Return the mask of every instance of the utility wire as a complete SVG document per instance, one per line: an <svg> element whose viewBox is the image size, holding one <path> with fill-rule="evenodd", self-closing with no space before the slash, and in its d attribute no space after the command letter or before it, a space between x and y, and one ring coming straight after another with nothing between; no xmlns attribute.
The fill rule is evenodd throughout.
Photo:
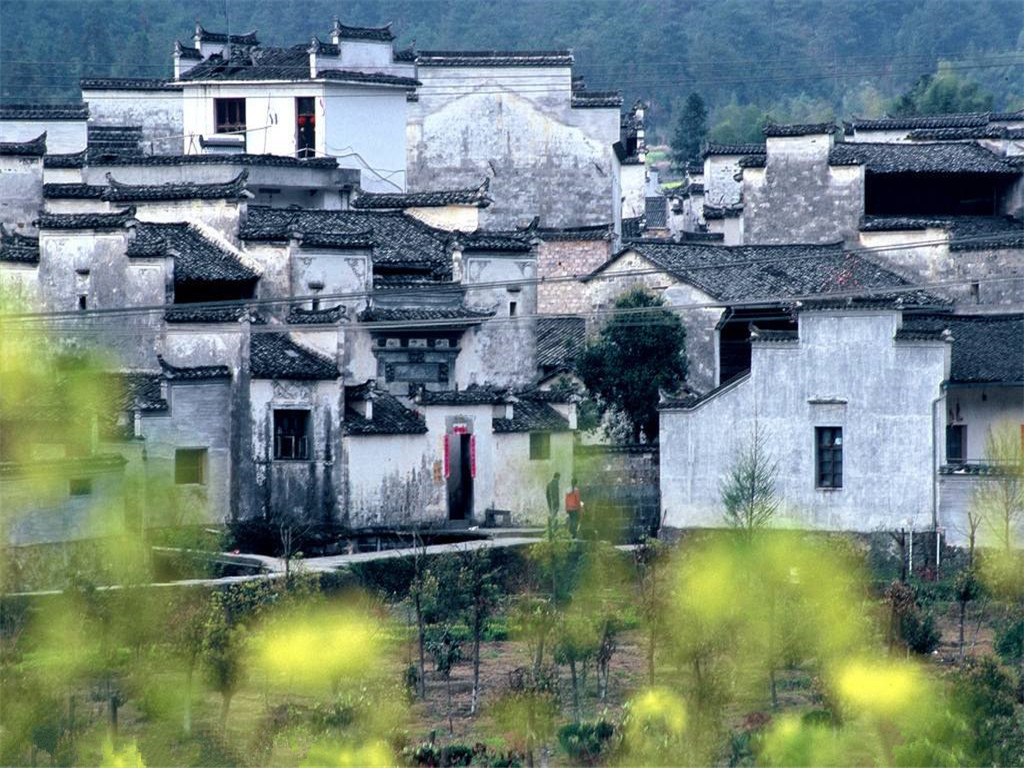
<svg viewBox="0 0 1024 768"><path fill-rule="evenodd" d="M587 275L561 275L475 283L458 283L426 284L418 288L373 291L369 290L204 302L181 304L166 304L100 309L17 313L3 316L2 322L68 318L79 322L84 318L103 316L125 316L166 312L170 310L226 310L236 308L254 308L298 304L315 300L320 302L370 299L380 295L392 297L421 296L426 291L433 293L460 293L500 288L551 285L567 282L578 282L582 277L593 281L670 274L667 268L655 267L617 272L591 273ZM866 246L834 252L824 251L813 254L786 254L734 260L725 263L681 265L677 268L687 273L789 261L812 260L875 253L885 253L948 245L946 238L912 242L889 246ZM1000 278L966 279L949 282L925 283L914 286L885 286L880 292L907 292L937 287L1006 280L1024 280L1022 274ZM956 239L957 243L980 242L997 244L1002 240L1018 240L1019 232L1001 235L981 235ZM723 248L715 244L683 244L696 248ZM790 297L774 297L770 301L790 301ZM837 291L822 295L842 296L844 292ZM735 305L730 302L717 302L714 306ZM620 253L633 248L626 243ZM791 246L776 246L781 249Z"/></svg>

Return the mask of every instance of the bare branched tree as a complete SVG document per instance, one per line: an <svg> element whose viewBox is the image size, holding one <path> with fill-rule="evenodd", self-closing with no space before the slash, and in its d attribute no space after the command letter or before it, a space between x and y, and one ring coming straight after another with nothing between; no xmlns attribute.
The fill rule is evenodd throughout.
<svg viewBox="0 0 1024 768"><path fill-rule="evenodd" d="M980 516L983 530L990 544L1008 553L1019 539L1024 521L1024 452L1016 425L1012 423L1004 423L995 426L990 430L986 443L986 459L990 467L990 473L978 487L972 500L973 507Z"/></svg>

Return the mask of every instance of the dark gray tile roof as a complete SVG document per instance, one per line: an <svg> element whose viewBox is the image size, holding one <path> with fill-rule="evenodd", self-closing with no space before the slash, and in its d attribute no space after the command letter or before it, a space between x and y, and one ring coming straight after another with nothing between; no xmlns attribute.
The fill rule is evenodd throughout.
<svg viewBox="0 0 1024 768"><path fill-rule="evenodd" d="M617 90L599 91L584 90L574 90L571 99L571 104L572 108L617 108L621 107L623 103L622 92Z"/></svg>
<svg viewBox="0 0 1024 768"><path fill-rule="evenodd" d="M889 117L874 119L861 119L855 118L848 122L855 130L887 130L953 128L963 128L985 126L990 120L990 113L963 113L959 114L946 114L905 117Z"/></svg>
<svg viewBox="0 0 1024 768"><path fill-rule="evenodd" d="M581 317L549 317L541 316L536 319L536 358L537 366L542 369L558 369L570 366L585 347L586 339L586 320Z"/></svg>
<svg viewBox="0 0 1024 768"><path fill-rule="evenodd" d="M422 405L483 405L503 403L509 394L507 390L502 390L489 386L472 384L465 389L452 391L437 391L421 390L415 399Z"/></svg>
<svg viewBox="0 0 1024 768"><path fill-rule="evenodd" d="M790 343L799 341L799 336L797 331L785 330L760 329L752 325L750 337L752 341L756 341L762 343Z"/></svg>
<svg viewBox="0 0 1024 768"><path fill-rule="evenodd" d="M685 197L693 195L704 195L705 191L704 184L692 182L687 184L681 185L671 189L665 190L665 195L669 197Z"/></svg>
<svg viewBox="0 0 1024 768"><path fill-rule="evenodd" d="M479 322L494 316L495 310L478 310L463 306L453 307L440 307L416 306L414 307L370 307L358 313L358 319L362 322L408 322L431 321L462 321Z"/></svg>
<svg viewBox="0 0 1024 768"><path fill-rule="evenodd" d="M228 35L227 33L213 32L209 31L204 28L197 22L195 29L195 36L204 41L215 43L230 43L243 46L255 46L259 44L256 29L246 33Z"/></svg>
<svg viewBox="0 0 1024 768"><path fill-rule="evenodd" d="M829 164L834 165L864 165L868 172L874 173L987 174L1016 175L1021 171L985 148L973 143L883 143L845 142L834 145L829 155Z"/></svg>
<svg viewBox="0 0 1024 768"><path fill-rule="evenodd" d="M703 175L704 171L703 163L698 161L689 161L686 166L686 172L690 175ZM763 145L754 145L756 146L760 146L762 154L765 150Z"/></svg>
<svg viewBox="0 0 1024 768"><path fill-rule="evenodd" d="M532 235L544 241L600 241L612 239L613 231L613 224L596 225L575 227L555 228L532 227L522 231L524 235Z"/></svg>
<svg viewBox="0 0 1024 768"><path fill-rule="evenodd" d="M865 217L860 227L861 231L904 231L937 228L947 229L950 234L950 250L962 251L1024 248L1024 222L1008 216L970 216L926 217L871 216Z"/></svg>
<svg viewBox="0 0 1024 768"><path fill-rule="evenodd" d="M363 250L373 248L374 242L372 230L367 230L360 232L312 233L300 235L300 246L308 248L339 249L358 249Z"/></svg>
<svg viewBox="0 0 1024 768"><path fill-rule="evenodd" d="M157 358L164 376L169 380L178 381L189 381L225 378L231 378L231 372L227 365L194 366L180 367L169 363L159 354Z"/></svg>
<svg viewBox="0 0 1024 768"><path fill-rule="evenodd" d="M547 403L525 398L517 398L517 402L513 403L513 419L492 418L492 428L495 433L543 432L561 432L570 431L569 423L566 418L559 413Z"/></svg>
<svg viewBox="0 0 1024 768"><path fill-rule="evenodd" d="M371 381L363 385L345 387L346 410L342 426L344 433L351 436L360 436L410 434L425 434L427 429L424 417L416 411L406 407L396 398L388 392L376 388ZM372 408L372 419L367 419L348 403L364 401L370 397L371 390L373 399Z"/></svg>
<svg viewBox="0 0 1024 768"><path fill-rule="evenodd" d="M989 383L1024 384L1024 314L1002 315L904 315L903 331L918 333L934 333L948 330L952 337L950 381L965 383Z"/></svg>
<svg viewBox="0 0 1024 768"><path fill-rule="evenodd" d="M352 207L358 209L399 209L425 207L440 207L452 205L474 205L481 208L489 205L493 201L488 197L489 178L486 178L481 185L472 188L453 190L443 190L403 193L361 193L352 203Z"/></svg>
<svg viewBox="0 0 1024 768"><path fill-rule="evenodd" d="M314 35L310 46L308 50L311 53L315 53L319 55L336 56L340 56L340 46L336 44L322 41L318 37Z"/></svg>
<svg viewBox="0 0 1024 768"><path fill-rule="evenodd" d="M455 232L456 241L467 251L497 251L528 252L533 247L523 232L492 231L479 230L472 232Z"/></svg>
<svg viewBox="0 0 1024 768"><path fill-rule="evenodd" d="M217 80L310 80L309 45L297 45L289 48L269 47L257 47L246 49L232 49L229 55L213 54L180 76L180 80L186 82ZM325 69L317 72L317 78L335 81L408 87L416 87L419 83L415 78L381 73Z"/></svg>
<svg viewBox="0 0 1024 768"><path fill-rule="evenodd" d="M161 395L161 383L164 377L162 372L121 372L112 374L112 388L118 395L115 410L121 412L131 412L137 410L144 412L156 412L167 411L168 403Z"/></svg>
<svg viewBox="0 0 1024 768"><path fill-rule="evenodd" d="M219 199L236 200L242 198L249 175L248 169L243 169L235 178L223 183L202 184L187 182L146 185L133 185L118 183L108 172L107 177L110 184L104 195L104 199L112 201L155 201Z"/></svg>
<svg viewBox="0 0 1024 768"><path fill-rule="evenodd" d="M980 125L982 126L964 127L930 128L922 128L911 130L908 136L914 140L940 140L944 141L978 139L988 138L993 139L1004 138L1007 134L1007 128L1000 126L996 126Z"/></svg>
<svg viewBox="0 0 1024 768"><path fill-rule="evenodd" d="M337 159L328 157L303 159L287 156L264 154L238 154L229 154L153 155L88 157L89 164L104 166L163 166L208 165L224 164L229 165L282 167L333 169L337 168ZM61 167L50 165L49 161L55 157L78 157L78 155L58 156L51 155L44 159L45 167ZM78 153L82 158L83 165L86 159L83 153Z"/></svg>
<svg viewBox="0 0 1024 768"><path fill-rule="evenodd" d="M102 213L62 214L42 212L36 222L37 226L41 229L116 229L121 228L135 216L135 208L130 206L118 212Z"/></svg>
<svg viewBox="0 0 1024 768"><path fill-rule="evenodd" d="M44 156L46 153L46 141L47 133L44 132L34 139L20 142L0 142L0 155L17 156Z"/></svg>
<svg viewBox="0 0 1024 768"><path fill-rule="evenodd" d="M141 126L90 126L88 128L88 138L87 145L89 157L97 159L107 155L118 155L141 156L142 152L141 144L143 139Z"/></svg>
<svg viewBox="0 0 1024 768"><path fill-rule="evenodd" d="M622 219L621 234L623 240L633 240L641 237L643 230L643 216Z"/></svg>
<svg viewBox="0 0 1024 768"><path fill-rule="evenodd" d="M757 155L747 155L740 158L737 165L742 168L748 168L765 167L767 158L766 154L761 154Z"/></svg>
<svg viewBox="0 0 1024 768"><path fill-rule="evenodd" d="M81 168L86 165L87 157L87 149L76 153L48 154L44 156L44 168Z"/></svg>
<svg viewBox="0 0 1024 768"><path fill-rule="evenodd" d="M184 44L179 41L175 41L174 51L180 58L188 60L202 60L202 55L200 51L195 48L193 44Z"/></svg>
<svg viewBox="0 0 1024 768"><path fill-rule="evenodd" d="M175 283L208 282L250 282L258 278L259 273L241 262L236 255L228 251L187 223L138 223L135 228L136 234L127 251L128 258L163 256L173 254Z"/></svg>
<svg viewBox="0 0 1024 768"><path fill-rule="evenodd" d="M8 233L1 223L0 226L0 262L27 264L39 264L39 244L38 237L30 237L16 233Z"/></svg>
<svg viewBox="0 0 1024 768"><path fill-rule="evenodd" d="M658 404L658 410L673 409L690 409L713 397L725 389L750 377L749 370L741 372L722 382L717 386L705 392L688 391L684 384L684 390L676 395L665 398Z"/></svg>
<svg viewBox="0 0 1024 768"><path fill-rule="evenodd" d="M67 104L6 104L0 105L0 120L86 120L89 115L88 105L84 103L71 103Z"/></svg>
<svg viewBox="0 0 1024 768"><path fill-rule="evenodd" d="M346 309L342 304L337 306L315 310L305 308L297 306L292 306L287 317L287 323L294 325L334 324L346 316Z"/></svg>
<svg viewBox="0 0 1024 768"><path fill-rule="evenodd" d="M417 59L418 66L427 67L545 67L550 66L565 67L573 65L573 56L571 50L528 51L498 51L494 50L474 51L419 51Z"/></svg>
<svg viewBox="0 0 1024 768"><path fill-rule="evenodd" d="M167 91L171 92L182 91L182 86L173 80L158 78L127 78L105 77L87 77L80 79L80 89L85 90L116 90L139 91Z"/></svg>
<svg viewBox="0 0 1024 768"><path fill-rule="evenodd" d="M415 87L421 84L417 79L411 77L381 73L369 73L352 70L323 69L317 72L317 78L335 81L395 86L410 88Z"/></svg>
<svg viewBox="0 0 1024 768"><path fill-rule="evenodd" d="M830 134L836 130L835 124L830 122L825 123L780 125L770 123L764 126L762 132L767 137L792 137L809 135Z"/></svg>
<svg viewBox="0 0 1024 768"><path fill-rule="evenodd" d="M104 199L104 194L108 187L99 185L92 185L81 183L48 183L43 185L43 198L48 199L95 199L100 200Z"/></svg>
<svg viewBox="0 0 1024 768"><path fill-rule="evenodd" d="M902 277L856 253L844 251L841 243L825 245L757 245L735 246L642 241L630 244L627 250L634 250L657 267L704 292L718 301L731 302L753 301L780 302L813 295L832 293L857 295L858 291L883 303L900 298L905 305L941 306L948 302L921 291L899 291L910 284ZM591 279L616 260L617 255L585 280ZM888 288L896 289L890 294Z"/></svg>
<svg viewBox="0 0 1024 768"><path fill-rule="evenodd" d="M719 220L727 218L736 217L742 215L743 209L743 205L719 206L714 206L706 204L703 207L703 213L705 220Z"/></svg>
<svg viewBox="0 0 1024 768"><path fill-rule="evenodd" d="M395 62L415 62L418 55L413 46L394 52L393 56Z"/></svg>
<svg viewBox="0 0 1024 768"><path fill-rule="evenodd" d="M388 42L394 40L394 35L391 30L391 25L390 23L382 27L369 27L351 26L341 23L339 19L334 19L332 26L332 35L339 37L340 39L357 40L374 40Z"/></svg>
<svg viewBox="0 0 1024 768"><path fill-rule="evenodd" d="M762 143L748 143L732 144L710 143L703 149L702 156L717 155L753 155L766 153L766 145ZM704 170L701 165L701 172Z"/></svg>
<svg viewBox="0 0 1024 768"><path fill-rule="evenodd" d="M187 304L182 304L169 307L165 310L164 318L167 323L236 323L247 313L247 308L243 306L223 307L202 307L194 308Z"/></svg>
<svg viewBox="0 0 1024 768"><path fill-rule="evenodd" d="M424 270L438 280L450 279L451 261L446 246L451 234L430 227L414 218L399 211L340 211L279 209L249 205L246 220L240 229L241 239L280 241L289 239L296 231L306 237L313 235L329 236L370 232L373 244L373 266Z"/></svg>
<svg viewBox="0 0 1024 768"><path fill-rule="evenodd" d="M339 378L340 373L334 361L319 353L296 343L286 333L271 331L252 332L250 346L250 370L252 378L259 379L323 380Z"/></svg>

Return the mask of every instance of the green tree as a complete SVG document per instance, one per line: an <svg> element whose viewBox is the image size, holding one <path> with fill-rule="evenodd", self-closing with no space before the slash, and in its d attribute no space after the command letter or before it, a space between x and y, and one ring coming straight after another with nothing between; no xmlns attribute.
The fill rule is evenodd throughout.
<svg viewBox="0 0 1024 768"><path fill-rule="evenodd" d="M992 94L984 90L979 83L965 78L955 72L949 62L942 61L939 65L936 73L922 76L893 103L892 114L899 116L906 116L989 111L993 108L994 98Z"/></svg>
<svg viewBox="0 0 1024 768"><path fill-rule="evenodd" d="M664 306L664 300L639 287L621 296L616 302L614 314L601 331L598 340L586 349L580 363L580 374L586 386L601 399L605 407L617 409L629 420L632 440L638 443L642 433L651 441L657 439L659 390L674 391L684 382L687 371L685 348L686 332L679 318Z"/></svg>
<svg viewBox="0 0 1024 768"><path fill-rule="evenodd" d="M776 481L779 469L777 460L773 458L767 446L766 436L756 421L749 439L741 448L727 478L721 488L722 503L725 509L724 518L727 525L740 530L749 536L755 531L769 526L778 511L780 504L776 491Z"/></svg>
<svg viewBox="0 0 1024 768"><path fill-rule="evenodd" d="M708 110L702 97L697 92L691 92L687 99L677 120L671 142L673 167L679 171L685 170L687 163L698 157L701 147L707 136L708 128L707 122L708 116Z"/></svg>

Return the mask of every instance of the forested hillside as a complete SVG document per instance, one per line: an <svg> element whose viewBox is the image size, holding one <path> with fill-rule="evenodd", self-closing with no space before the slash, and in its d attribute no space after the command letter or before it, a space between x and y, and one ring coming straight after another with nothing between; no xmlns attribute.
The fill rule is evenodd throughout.
<svg viewBox="0 0 1024 768"><path fill-rule="evenodd" d="M1019 0L859 0L855 2L824 2L820 0L649 0L256 0L0 0L0 94L5 102L73 99L80 75L169 76L174 39L189 40L196 18L209 29L241 32L256 28L267 45L306 42L313 31L325 37L332 17L340 14L346 23L373 25L393 21L399 44L428 48L572 48L591 88L621 87L628 101L640 96L652 101L651 121L656 137L666 138L686 96L696 90L711 108L710 124L726 137L768 113L778 121L879 114L921 75L935 72L940 61L949 61L954 72L992 94L995 108L1024 107L1024 4Z"/></svg>

